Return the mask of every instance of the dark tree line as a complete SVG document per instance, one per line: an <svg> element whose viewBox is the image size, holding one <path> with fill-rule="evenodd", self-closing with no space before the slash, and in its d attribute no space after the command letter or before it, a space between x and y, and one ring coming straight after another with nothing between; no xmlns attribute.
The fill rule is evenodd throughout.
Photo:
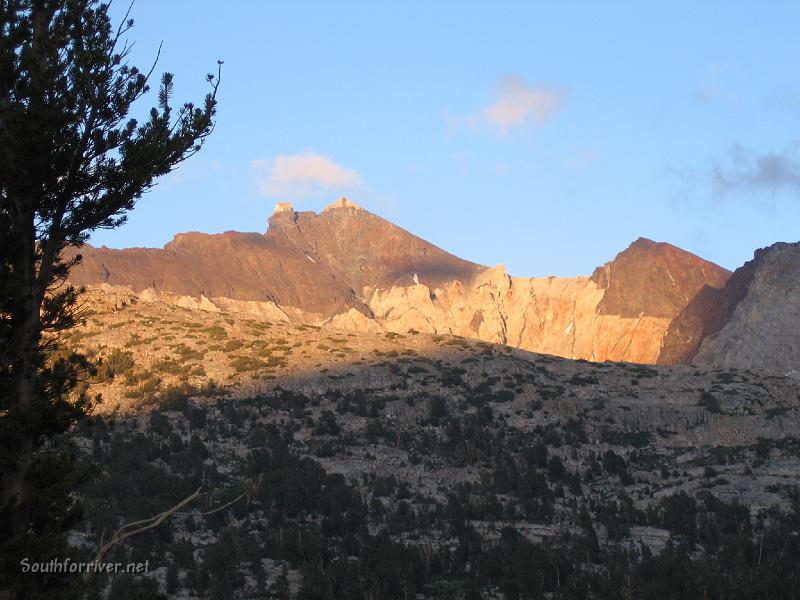
<svg viewBox="0 0 800 600"><path fill-rule="evenodd" d="M429 496L396 474L365 474L354 481L325 470L293 436L298 422L258 423L258 415L270 412L266 403L249 405L224 404L217 414L204 407L187 407L185 412L156 413L135 425L106 425L100 417L86 421L81 434L97 441L93 459L105 473L84 490L93 498L112 499L132 519L182 496L198 482L217 477L215 503L220 506L239 495L242 481L252 482L247 500L198 520L191 519L135 539L117 555L169 565L171 590L188 589L203 598L257 597L286 598L286 579L267 573L261 561L268 559L301 577L299 599L426 597L476 600L489 597L575 599L635 598L645 600L689 598L707 599L794 598L798 592L800 494L788 491L789 507L775 508L753 520L747 507L722 501L707 490L669 495L642 509L620 490L613 498L601 500L585 495L567 499L575 515L561 533L531 540L529 524L545 522L553 504L557 488L569 472L548 447L537 441L516 457L503 450L488 467L486 480L454 484L445 498ZM658 553L632 541L629 529L636 524L667 530L666 548ZM238 438L248 457L236 459L231 472L204 461ZM120 598L129 598L130 580L122 578L113 588ZM183 529L216 539L211 544L191 542ZM193 419L204 426L188 435L187 414ZM611 453L605 461L612 472L621 466ZM516 470L514 480L495 469ZM243 429L220 425L244 422ZM157 472L163 462L170 465L169 471ZM110 471L112 465L125 471L120 475ZM500 493L497 476L506 482Z"/></svg>

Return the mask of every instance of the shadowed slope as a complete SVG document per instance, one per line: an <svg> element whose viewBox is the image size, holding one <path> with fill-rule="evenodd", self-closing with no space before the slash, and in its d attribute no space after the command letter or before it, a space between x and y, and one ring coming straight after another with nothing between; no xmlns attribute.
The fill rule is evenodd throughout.
<svg viewBox="0 0 800 600"><path fill-rule="evenodd" d="M672 323L665 337L661 353L658 360L659 364L689 363L693 362L731 367L750 368L784 371L797 370L800 366L800 243L778 243L769 247L757 250L753 259L735 271L723 289L718 290L707 288L701 291Z"/></svg>

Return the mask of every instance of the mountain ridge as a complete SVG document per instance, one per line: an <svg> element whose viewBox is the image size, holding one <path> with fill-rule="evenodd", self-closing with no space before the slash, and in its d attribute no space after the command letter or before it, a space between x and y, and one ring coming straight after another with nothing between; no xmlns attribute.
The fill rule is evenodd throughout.
<svg viewBox="0 0 800 600"><path fill-rule="evenodd" d="M459 335L572 358L656 363L661 353L661 343L672 322L703 288L720 289L731 275L727 270L668 243L639 238L610 261L583 277L511 277L501 265L492 268L459 258L342 197L319 212L297 211L287 202L277 204L264 234L227 231L221 234L179 233L161 249L115 249L87 247L81 250L83 262L74 269L70 280L78 285L112 284L140 292L150 289L185 296L272 303L302 322L327 323L354 331L377 327L394 332L418 331Z"/></svg>

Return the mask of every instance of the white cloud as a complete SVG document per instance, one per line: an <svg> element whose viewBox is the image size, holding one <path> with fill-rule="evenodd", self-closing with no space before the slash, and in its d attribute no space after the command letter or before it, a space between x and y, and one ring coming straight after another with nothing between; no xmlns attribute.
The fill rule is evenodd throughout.
<svg viewBox="0 0 800 600"><path fill-rule="evenodd" d="M540 126L551 119L562 107L566 99L566 94L564 90L541 84L529 85L520 76L510 75L499 79L495 86L494 101L487 107L462 121L467 125L474 128L487 126L501 135L505 135L514 129L522 128L528 125Z"/></svg>
<svg viewBox="0 0 800 600"><path fill-rule="evenodd" d="M357 189L364 186L358 173L339 164L330 158L322 155L308 152L304 154L281 154L271 160L259 159L251 161L251 169L255 172L260 191L264 195L271 197L296 197L314 195L331 190Z"/></svg>

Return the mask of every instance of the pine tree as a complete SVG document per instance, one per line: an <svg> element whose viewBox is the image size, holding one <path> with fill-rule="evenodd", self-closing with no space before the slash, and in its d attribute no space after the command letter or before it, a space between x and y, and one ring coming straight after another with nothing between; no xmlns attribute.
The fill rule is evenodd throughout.
<svg viewBox="0 0 800 600"><path fill-rule="evenodd" d="M125 36L134 24L127 14L119 27L113 28L106 5L93 0L0 0L0 249L0 471L3 480L0 501L0 550L4 558L29 528L33 496L31 476L39 447L90 411L96 399L75 390L79 380L92 366L78 354L59 351L65 331L80 321L79 290L65 284L71 268L81 260L78 249L94 230L120 227L137 200L161 177L198 150L213 129L219 74L206 76L210 89L200 107L187 102L178 108L172 106L173 74L165 73L160 80L157 103L142 122L129 117L133 107L148 91L151 76L128 63L130 48ZM0 574L17 567L0 563Z"/></svg>

